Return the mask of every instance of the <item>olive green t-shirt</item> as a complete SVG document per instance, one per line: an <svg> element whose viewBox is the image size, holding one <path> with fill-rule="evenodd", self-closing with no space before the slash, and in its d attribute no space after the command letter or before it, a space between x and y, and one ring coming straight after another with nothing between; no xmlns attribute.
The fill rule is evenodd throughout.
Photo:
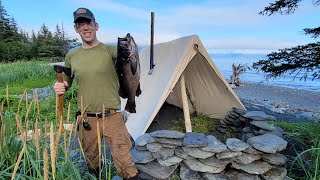
<svg viewBox="0 0 320 180"><path fill-rule="evenodd" d="M119 84L114 62L116 58L117 52L116 46L107 45L100 43L93 48L85 49L81 47L77 49L68 52L65 59L65 67L71 67L73 74L78 86L78 105L80 108L81 102L81 97L82 97L83 108L88 105L86 111L91 112L101 112L104 103L105 108L116 109L120 109L120 97L118 94ZM70 87L73 80L64 75L64 79L68 81Z"/></svg>

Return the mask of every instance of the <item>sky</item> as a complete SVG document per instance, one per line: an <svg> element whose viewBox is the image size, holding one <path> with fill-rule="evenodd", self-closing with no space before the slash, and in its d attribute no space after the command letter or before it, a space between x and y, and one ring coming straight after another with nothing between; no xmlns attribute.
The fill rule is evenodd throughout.
<svg viewBox="0 0 320 180"><path fill-rule="evenodd" d="M150 42L150 28L151 20L150 13L155 12L154 38L156 43L171 41L180 37L192 35L198 35L208 52L212 54L219 53L266 54L284 48L292 47L300 44L304 44L317 41L316 40L304 35L302 30L305 28L314 28L319 26L320 6L314 6L311 1L302 1L300 8L294 14L288 15L282 15L278 14L270 16L264 16L257 14L274 1L269 0L182 0L85 0L2 0L2 4L10 16L15 18L19 27L28 32L38 31L44 23L50 30L54 31L56 24L62 25L70 38L81 38L74 32L73 25L73 11L80 7L84 7L88 8L95 14L96 20L99 25L98 38L101 42L107 43L116 43L118 37L123 37L129 32L134 38L139 47L149 46Z"/></svg>

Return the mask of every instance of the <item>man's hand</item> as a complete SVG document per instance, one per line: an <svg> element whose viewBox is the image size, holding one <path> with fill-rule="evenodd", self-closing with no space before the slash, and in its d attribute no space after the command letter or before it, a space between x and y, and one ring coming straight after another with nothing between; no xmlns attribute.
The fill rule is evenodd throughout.
<svg viewBox="0 0 320 180"><path fill-rule="evenodd" d="M66 88L68 85L68 84L65 80L63 83L57 82L55 83L53 88L55 92L59 95L63 95L65 93L66 89Z"/></svg>

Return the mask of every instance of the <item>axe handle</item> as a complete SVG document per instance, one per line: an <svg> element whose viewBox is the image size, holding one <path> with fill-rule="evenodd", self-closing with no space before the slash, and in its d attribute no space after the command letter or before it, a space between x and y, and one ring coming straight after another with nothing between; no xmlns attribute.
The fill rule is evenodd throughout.
<svg viewBox="0 0 320 180"><path fill-rule="evenodd" d="M64 100L63 95L64 94L58 96L58 118L59 126L63 126L61 128L62 132L64 132L64 129L62 121L63 114L63 110ZM61 83L63 83L63 77L62 73L56 73L57 75L57 81Z"/></svg>

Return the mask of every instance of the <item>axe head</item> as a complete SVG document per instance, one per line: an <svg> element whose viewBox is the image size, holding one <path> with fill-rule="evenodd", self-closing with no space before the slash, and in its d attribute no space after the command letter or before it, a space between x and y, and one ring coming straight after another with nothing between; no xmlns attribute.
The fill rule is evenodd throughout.
<svg viewBox="0 0 320 180"><path fill-rule="evenodd" d="M65 67L61 65L54 65L54 69L56 73L60 73L64 72L66 75L70 77L71 75L71 68Z"/></svg>

